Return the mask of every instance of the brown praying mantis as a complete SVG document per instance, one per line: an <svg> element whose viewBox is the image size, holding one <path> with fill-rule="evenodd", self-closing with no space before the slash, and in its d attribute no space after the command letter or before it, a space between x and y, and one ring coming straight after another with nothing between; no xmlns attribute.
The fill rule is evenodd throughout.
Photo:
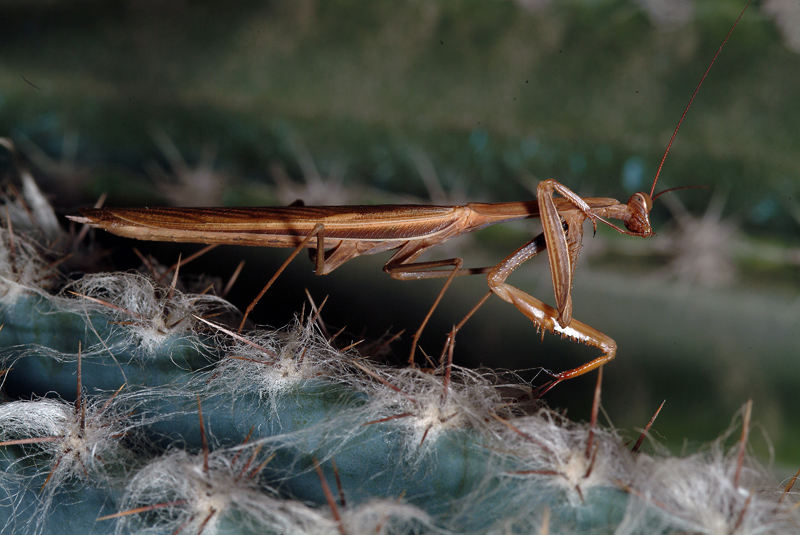
<svg viewBox="0 0 800 535"><path fill-rule="evenodd" d="M538 183L536 200L498 203L471 203L461 206L397 205L351 206L305 206L300 203L285 207L215 208L110 208L81 210L81 216L69 216L73 220L126 237L145 240L296 248L292 258L304 248L309 249L318 275L328 274L346 262L358 256L397 250L382 269L394 279L410 280L448 277L446 282L414 338L414 347L427 321L454 277L471 274L486 274L490 292L512 304L533 322L536 327L600 350L602 355L576 368L555 374L550 388L559 382L594 370L614 358L617 347L613 339L596 329L573 318L571 294L583 233L583 223L589 219L595 231L599 221L621 233L641 237L653 236L649 213L656 198L670 189L654 195L655 187L665 160L684 118L708 73L746 9L746 5L722 43L698 84L673 133L654 178L650 192L636 192L624 204L612 198L583 198L556 180L550 179ZM417 262L421 254L447 240L496 224L531 218L541 218L542 232L495 266L463 269L461 258ZM546 249L556 302L555 308L505 282L514 269ZM622 221L624 229L610 223L610 218Z"/></svg>

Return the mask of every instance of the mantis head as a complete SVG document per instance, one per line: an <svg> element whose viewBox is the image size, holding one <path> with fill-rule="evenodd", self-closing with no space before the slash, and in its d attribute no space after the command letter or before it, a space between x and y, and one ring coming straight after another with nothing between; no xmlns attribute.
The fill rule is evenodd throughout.
<svg viewBox="0 0 800 535"><path fill-rule="evenodd" d="M641 192L637 192L632 195L627 202L627 216L623 221L625 226L632 234L643 237L648 237L654 235L649 219L649 214L653 205L653 201L649 193Z"/></svg>
<svg viewBox="0 0 800 535"><path fill-rule="evenodd" d="M649 237L655 235L652 229L649 219L649 214L652 209L654 201L660 196L666 193L678 190L687 189L705 188L708 186L700 185L698 186L684 186L667 189L662 191L651 197L652 193L638 192L633 194L629 199L627 203L627 214L623 221L630 234L642 237Z"/></svg>

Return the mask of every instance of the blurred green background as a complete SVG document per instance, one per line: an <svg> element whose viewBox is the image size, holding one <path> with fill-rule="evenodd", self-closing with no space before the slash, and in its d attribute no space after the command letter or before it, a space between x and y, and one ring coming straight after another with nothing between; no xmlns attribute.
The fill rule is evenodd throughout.
<svg viewBox="0 0 800 535"><path fill-rule="evenodd" d="M30 161L40 184L62 214L72 214L107 192L106 205L285 205L300 197L308 204L435 203L532 199L536 182L552 176L583 196L626 197L649 187L670 135L699 79L744 4L739 0L387 1L120 1L0 1L0 135L12 137ZM609 420L633 440L663 399L668 401L655 426L654 441L676 451L691 450L723 433L747 398L754 399L754 452L792 473L800 462L800 301L798 297L800 254L800 8L795 0L768 0L750 7L704 84L667 159L658 189L686 185L709 186L662 196L652 216L658 236L643 241L602 228L595 239L588 230L573 293L575 317L607 333L619 343L617 359L606 367L603 402ZM380 271L387 257L356 259L327 277L314 277L306 259L299 259L257 310L256 321L280 327L302 308L307 287L317 302L331 294L323 316L334 331L347 324L350 339L377 338L387 330L416 329L442 282L395 282ZM456 363L514 369L530 381L540 365L560 372L593 358L598 353L546 335L543 342L529 322L509 305L493 297L457 338ZM287 252L223 247L188 268L228 278L241 258L248 262L231 299L242 309L285 257ZM497 263L539 231L537 222L485 230L440 247L429 259L460 255L472 266ZM423 339L423 349L438 356L445 334L487 290L484 277L456 280ZM98 235L121 268L138 265L133 245L168 263L198 247L133 243ZM595 374L554 389L547 401L578 419L587 419ZM544 257L525 264L510 280L552 303L552 287ZM392 347L399 362L406 357L410 335Z"/></svg>

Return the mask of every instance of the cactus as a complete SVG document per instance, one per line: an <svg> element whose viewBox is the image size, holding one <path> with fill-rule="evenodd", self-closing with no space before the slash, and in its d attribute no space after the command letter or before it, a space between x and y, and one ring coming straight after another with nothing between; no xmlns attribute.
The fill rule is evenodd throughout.
<svg viewBox="0 0 800 535"><path fill-rule="evenodd" d="M514 377L485 370L395 368L371 362L352 350L337 350L321 335L311 318L299 317L283 330L254 329L238 334L226 328L225 315L236 315L234 307L218 297L188 293L141 273L90 274L67 281L52 262L65 254L67 239L35 185L24 176L23 196L3 199L10 224L0 231L0 360L5 398L0 406L0 533L346 533L551 533L555 534L784 533L798 530L798 512L745 451L746 435L728 450L721 439L701 452L681 458L632 452L613 429L573 422L531 397L531 388Z"/></svg>

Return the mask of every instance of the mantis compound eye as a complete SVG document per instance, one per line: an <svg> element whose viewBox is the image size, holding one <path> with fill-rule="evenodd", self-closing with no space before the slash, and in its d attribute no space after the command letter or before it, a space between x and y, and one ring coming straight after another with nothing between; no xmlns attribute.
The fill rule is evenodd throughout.
<svg viewBox="0 0 800 535"><path fill-rule="evenodd" d="M653 202L649 194L642 192L637 192L632 195L627 202L629 209L633 212L642 212L647 215L652 210Z"/></svg>

